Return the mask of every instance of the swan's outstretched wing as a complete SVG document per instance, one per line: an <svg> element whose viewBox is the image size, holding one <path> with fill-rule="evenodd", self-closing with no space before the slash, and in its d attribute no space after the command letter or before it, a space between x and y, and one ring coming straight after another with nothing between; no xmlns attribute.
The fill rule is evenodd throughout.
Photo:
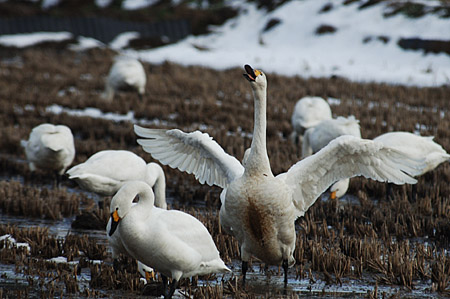
<svg viewBox="0 0 450 299"><path fill-rule="evenodd" d="M331 142L325 147L317 153L298 162L294 165L285 173L280 174L278 177L284 180L293 189L293 202L299 212L298 216L302 216L321 194L335 181L360 175L379 181L386 181L398 184L408 183L413 184L417 182L412 176L417 175L425 166L424 161L415 159L410 157L404 152L391 148L385 146L381 143L346 135L339 137Z"/></svg>
<svg viewBox="0 0 450 299"><path fill-rule="evenodd" d="M163 129L148 129L135 125L134 128L136 134L147 139L138 139L137 141L143 148L147 152L162 163L194 175L202 184L215 185L224 188L233 180L243 174L244 168L237 159L227 154L218 143L213 140L208 134L197 131L190 133L186 133L178 129L167 130Z"/></svg>

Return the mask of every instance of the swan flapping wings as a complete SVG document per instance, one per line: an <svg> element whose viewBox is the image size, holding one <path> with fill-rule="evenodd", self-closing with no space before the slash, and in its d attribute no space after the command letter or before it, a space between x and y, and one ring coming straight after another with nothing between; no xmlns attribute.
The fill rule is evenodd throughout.
<svg viewBox="0 0 450 299"><path fill-rule="evenodd" d="M232 156L228 155L218 143L206 133L198 131L186 133L178 129L164 130L166 129L148 129L135 125L134 130L137 135L147 139L138 139L137 142L143 147L144 151L149 153L163 164L195 175L196 179L202 184L215 185L224 188L232 181L243 174L244 168L238 160Z"/></svg>
<svg viewBox="0 0 450 299"><path fill-rule="evenodd" d="M293 165L288 171L277 176L278 178L283 179L293 192L293 202L299 212L298 216L302 216L321 194L335 181L360 175L379 181L385 181L400 184L406 183L413 184L417 182L412 176L416 175L421 172L425 165L423 160L417 160L409 156L404 152L385 146L381 143L355 137L349 135L345 135L337 138L331 142L317 153L302 160Z"/></svg>

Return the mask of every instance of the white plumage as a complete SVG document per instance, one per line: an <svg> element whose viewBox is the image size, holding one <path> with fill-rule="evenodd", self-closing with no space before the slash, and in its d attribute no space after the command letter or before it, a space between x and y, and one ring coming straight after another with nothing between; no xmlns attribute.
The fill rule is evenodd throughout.
<svg viewBox="0 0 450 299"><path fill-rule="evenodd" d="M287 268L295 263L293 253L295 246L295 220L306 212L322 192L338 180L359 175L381 181L389 181L398 184L417 182L407 174L416 175L423 167L423 162L412 159L405 153L386 147L381 143L349 136L342 136L332 142L317 153L298 162L285 173L274 176L271 171L266 146L266 91L267 83L265 74L247 65L245 76L250 82L254 95L255 110L254 115L255 119L253 137L250 152L244 159L244 167L235 158L225 153L221 147L204 132L185 133L179 130L147 129L135 126L135 134L149 139L138 139L138 143L148 152L162 163L194 174L199 181L225 188L221 195L222 204L220 212L220 219L222 227L238 239L241 249L241 257L243 265L244 282L247 263L252 255L258 258L267 264L283 265L285 272L285 284L287 284Z"/></svg>
<svg viewBox="0 0 450 299"><path fill-rule="evenodd" d="M221 259L211 236L205 226L198 220L189 214L174 210L166 210L154 207L154 197L151 188L146 184L140 181L132 181L125 184L116 194L113 198L110 206L111 212L112 224L108 231L109 235L114 236L117 230L120 234L123 245L128 254L146 265L150 266L163 275L173 279L170 293L167 297L171 297L179 280L182 278L213 273L222 273L230 271ZM136 196L140 197L136 204L131 203Z"/></svg>
<svg viewBox="0 0 450 299"><path fill-rule="evenodd" d="M332 114L331 109L327 101L320 97L314 97L308 96L300 99L296 104L291 118L291 122L293 129L291 136L292 141L298 144L298 139L303 135L305 130L316 125L322 121L328 119L332 119Z"/></svg>
<svg viewBox="0 0 450 299"><path fill-rule="evenodd" d="M70 128L64 125L55 125L46 123L36 126L30 133L28 141L21 140L21 145L24 147L26 156L29 163L30 170L34 172L37 168L55 171L60 175L62 175L67 167L72 163L75 156L75 152L74 139Z"/></svg>
<svg viewBox="0 0 450 299"><path fill-rule="evenodd" d="M327 119L322 121L314 126L307 129L304 134L302 142L302 156L303 158L311 155L317 152L324 147L331 141L336 138L343 135L349 135L361 138L359 122L353 115L348 117L338 117L335 119ZM332 199L342 197L348 190L350 180L347 178L338 181L330 187L331 197Z"/></svg>
<svg viewBox="0 0 450 299"><path fill-rule="evenodd" d="M165 192L166 185L164 172L160 165L152 162L147 164L142 158L132 152L123 150L105 150L96 153L83 163L77 165L69 169L67 172L69 179L75 180L81 188L91 192L106 196L112 196L128 181L141 180L154 189L156 205L161 208L167 208Z"/></svg>
<svg viewBox="0 0 450 299"><path fill-rule="evenodd" d="M145 92L146 80L146 76L144 68L142 64L136 59L130 57L122 56L117 56L110 70L106 81L104 94L103 92L102 97L110 102L113 99L116 92L120 90L129 89L136 90L141 98Z"/></svg>
<svg viewBox="0 0 450 299"><path fill-rule="evenodd" d="M441 145L433 141L433 136L422 136L407 132L391 132L380 135L373 140L379 142L380 142L390 147L400 150L417 159L425 159L425 168L419 173L416 176L422 175L434 169L443 162L450 160L450 155L445 151ZM412 185L411 200L415 202L417 195L416 185ZM386 187L386 198L391 197L391 189L389 183Z"/></svg>
<svg viewBox="0 0 450 299"><path fill-rule="evenodd" d="M422 136L407 132L390 132L381 135L375 138L374 141L380 142L388 146L407 153L412 157L419 159L425 159L426 167L418 175L422 175L434 169L442 163L450 160L450 155L445 151L441 145L432 140L435 138L432 136Z"/></svg>

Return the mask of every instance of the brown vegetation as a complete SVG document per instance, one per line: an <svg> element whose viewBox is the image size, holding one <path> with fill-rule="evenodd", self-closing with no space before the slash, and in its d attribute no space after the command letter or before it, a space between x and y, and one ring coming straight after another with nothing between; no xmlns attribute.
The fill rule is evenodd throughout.
<svg viewBox="0 0 450 299"><path fill-rule="evenodd" d="M251 133L253 126L253 100L251 91L239 68L219 71L198 67L184 67L169 63L158 65L144 64L149 81L143 102L134 93L120 93L112 103L106 103L100 99L104 81L114 55L112 51L98 49L77 53L50 46L46 48L0 49L0 174L4 181L0 183L0 208L2 215L18 215L59 220L65 217L72 217L86 210L92 211L106 222L108 201L103 209L95 208L93 201L82 193L72 193L67 189L74 186L65 179L59 189L52 186L53 178L44 172L30 173L19 141L26 138L33 127L44 122L68 125L74 133L76 150L74 165L84 161L95 152L106 149L125 149L137 153L149 162L153 160L137 144L131 123L52 113L46 108L55 104L72 109L98 108L102 111L123 114L133 111L136 120L159 120L152 127L179 128L186 131L201 130L209 133L229 153L241 159L251 140L246 133ZM377 296L377 285L394 285L413 290L418 282L432 281L428 291L447 294L450 286L450 262L445 252L450 240L450 164L446 162L434 171L419 178L417 202L409 202L410 186L394 187L394 201L385 201L385 184L360 178L352 179L348 194L355 196L356 203L318 200L297 224L296 267L290 271L290 279L309 278L312 284L318 279L341 286L344 279L372 279L374 290L368 296ZM307 95L337 98L340 102L332 107L333 115L353 115L360 121L363 138L373 138L385 132L398 130L417 131L423 135L431 135L449 152L450 146L449 87L423 88L352 82L339 78L315 78L285 77L268 73L268 152L274 173L285 171L299 159L298 150L288 139L291 132L290 117L297 99ZM105 290L120 290L129 294L140 294L143 287L134 268L115 273L105 244L81 234L69 233L64 239L51 236L46 228L38 227L20 228L1 222L0 236L9 233L20 242L28 242L32 248L30 254L14 247L0 250L0 263L16 265L16 272L29 276L29 287L8 291L0 286L0 294L11 296L25 296L33 287L45 284L41 296L46 297L77 293L81 296L101 296ZM172 208L183 209L200 219L212 234L225 262L229 264L239 259L239 248L235 239L221 232L217 214L220 204L218 188L200 185L192 176L165 167L168 192ZM184 283L184 291L195 296L231 296L247 298L256 297L251 291L242 289L239 283L239 268L234 268L234 275L222 284L202 287ZM80 261L74 269L64 265L50 265L44 260L58 256ZM82 268L90 272L90 289L80 288L76 280ZM92 264L93 259L108 261L99 265Z"/></svg>

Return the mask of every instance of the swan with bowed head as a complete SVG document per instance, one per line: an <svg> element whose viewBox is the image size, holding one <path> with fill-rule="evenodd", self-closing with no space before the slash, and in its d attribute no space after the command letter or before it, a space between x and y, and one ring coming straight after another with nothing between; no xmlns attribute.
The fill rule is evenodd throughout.
<svg viewBox="0 0 450 299"><path fill-rule="evenodd" d="M231 272L221 259L211 236L205 226L194 217L181 211L160 209L154 206L154 196L150 187L142 181L131 181L124 184L114 196L110 204L111 217L110 224L106 231L111 238L117 233L119 233L124 250L132 257L162 274L165 298L171 298L180 279L197 275L204 275L212 273L223 273ZM166 290L167 278L173 278L168 294ZM139 199L137 203L132 202L137 195Z"/></svg>
<svg viewBox="0 0 450 299"><path fill-rule="evenodd" d="M74 160L75 154L74 138L70 128L64 125L55 125L47 123L43 123L33 128L29 136L29 140L21 140L22 147L24 147L26 156L29 163L30 170L34 172L37 168L55 171L60 176Z"/></svg>
<svg viewBox="0 0 450 299"><path fill-rule="evenodd" d="M161 166L153 162L147 164L144 160L133 152L122 150L105 150L96 153L83 163L77 165L71 168L66 172L69 178L77 182L82 189L105 196L112 196L121 188L126 181L139 180L146 182L153 190L155 194L155 205L161 208L167 208L166 197L166 184L164 172Z"/></svg>

